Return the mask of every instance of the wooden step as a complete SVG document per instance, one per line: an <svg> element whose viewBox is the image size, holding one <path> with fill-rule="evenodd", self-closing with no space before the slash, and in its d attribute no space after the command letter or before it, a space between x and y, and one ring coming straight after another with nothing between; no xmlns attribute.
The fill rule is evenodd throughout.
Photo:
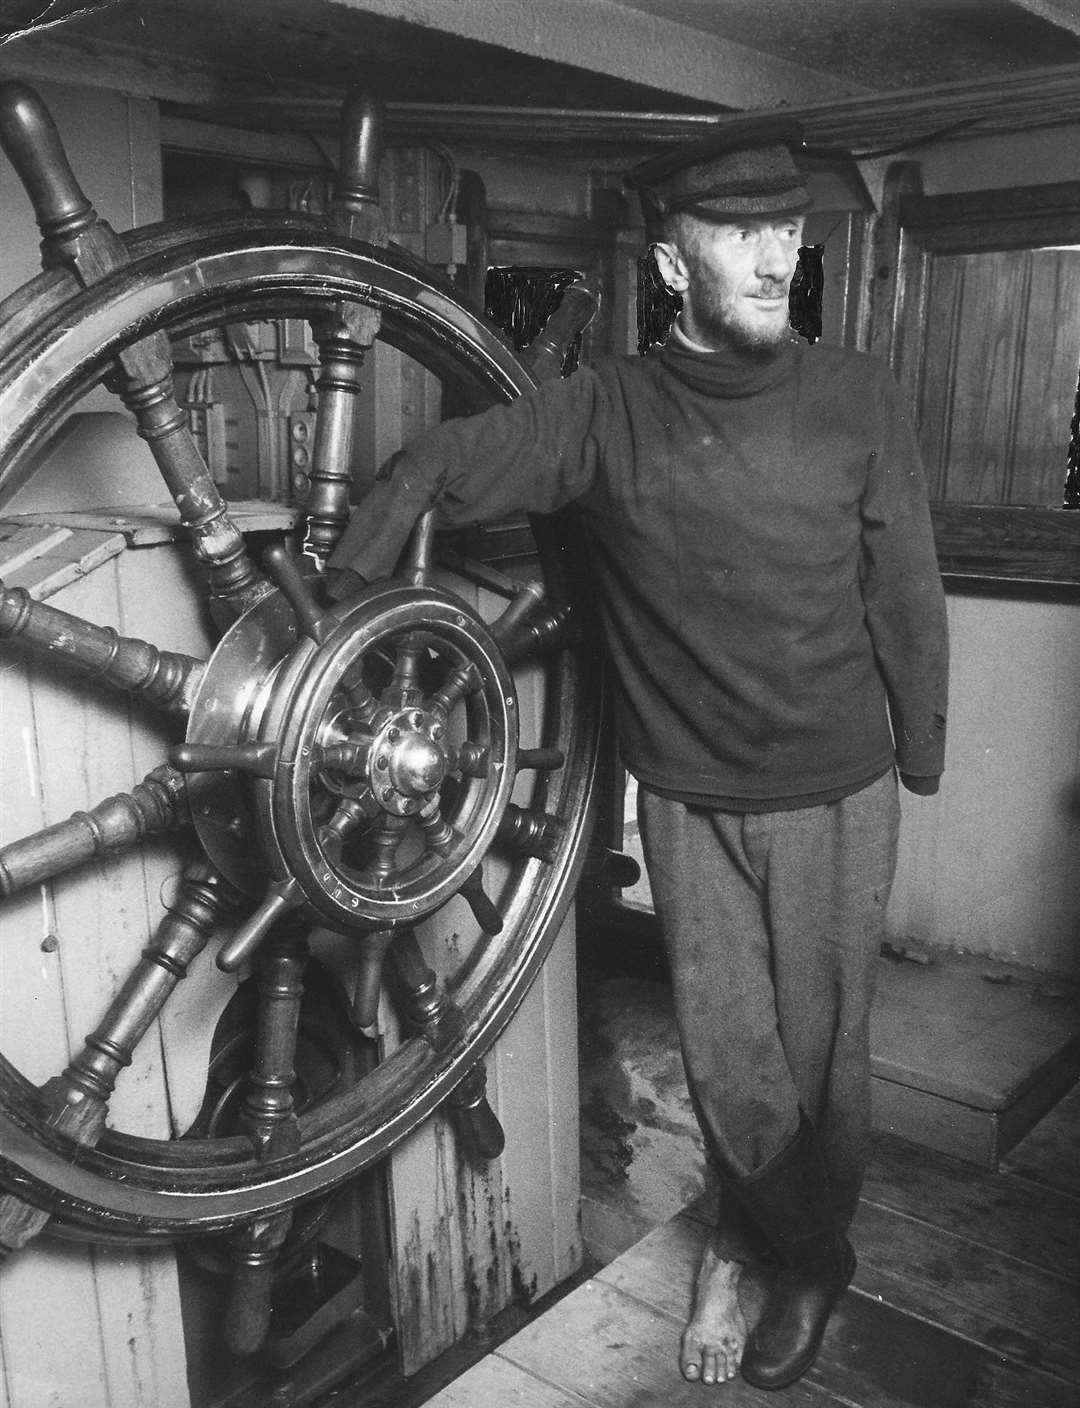
<svg viewBox="0 0 1080 1408"><path fill-rule="evenodd" d="M940 950L920 949L881 960L871 1034L874 1122L876 1127L991 1170L1080 1077L1080 1002L1075 984L1057 981L1036 972L992 960Z"/></svg>

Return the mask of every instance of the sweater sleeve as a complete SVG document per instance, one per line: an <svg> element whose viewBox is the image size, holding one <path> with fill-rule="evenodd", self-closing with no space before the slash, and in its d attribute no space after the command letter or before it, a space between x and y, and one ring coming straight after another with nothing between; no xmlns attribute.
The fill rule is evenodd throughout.
<svg viewBox="0 0 1080 1408"><path fill-rule="evenodd" d="M862 504L863 592L867 623L888 696L897 767L903 777L917 784L911 790L933 792L944 765L948 677L948 643L945 598L936 556L925 478L920 453L896 383L886 374L881 394L884 404L880 444L870 455L867 484Z"/></svg>
<svg viewBox="0 0 1080 1408"><path fill-rule="evenodd" d="M327 564L333 570L350 570L369 582L391 573L419 515L437 506L440 526L453 527L498 520L514 512L551 512L586 492L595 477L608 400L598 376L584 367L567 379L547 381L535 391L473 416L441 423L393 455L379 471L373 489L352 509L348 526Z"/></svg>

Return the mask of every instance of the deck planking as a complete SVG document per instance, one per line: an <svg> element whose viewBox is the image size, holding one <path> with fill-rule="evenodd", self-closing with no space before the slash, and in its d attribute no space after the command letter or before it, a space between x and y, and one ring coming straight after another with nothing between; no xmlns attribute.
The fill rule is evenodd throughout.
<svg viewBox="0 0 1080 1408"><path fill-rule="evenodd" d="M853 1234L860 1265L834 1316L817 1362L802 1381L781 1392L762 1393L739 1379L711 1392L725 1408L980 1408L1074 1408L1080 1397L1080 1090L1074 1090L1017 1147L997 1174L887 1136L879 1136ZM710 1199L704 1196L649 1234L427 1401L429 1408L679 1408L704 1402L703 1387L682 1381L675 1363L699 1253L708 1234ZM764 1295L760 1274L744 1279L744 1305L752 1320Z"/></svg>

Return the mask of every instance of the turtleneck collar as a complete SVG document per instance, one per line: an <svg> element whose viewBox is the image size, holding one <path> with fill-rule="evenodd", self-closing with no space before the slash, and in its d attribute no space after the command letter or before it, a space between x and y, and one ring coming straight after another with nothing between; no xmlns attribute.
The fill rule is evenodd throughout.
<svg viewBox="0 0 1080 1408"><path fill-rule="evenodd" d="M713 351L690 339L677 321L659 355L659 360L677 377L693 390L720 397L739 397L752 395L780 383L794 374L796 346L794 340L781 346L774 356L767 357L736 350Z"/></svg>

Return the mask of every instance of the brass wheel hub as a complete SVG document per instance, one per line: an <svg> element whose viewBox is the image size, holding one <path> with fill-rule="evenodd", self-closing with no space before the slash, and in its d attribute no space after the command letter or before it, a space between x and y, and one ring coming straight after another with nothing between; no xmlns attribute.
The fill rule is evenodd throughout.
<svg viewBox="0 0 1080 1408"><path fill-rule="evenodd" d="M407 816L417 813L440 785L451 768L452 760L446 749L446 726L437 713L418 709L407 709L394 714L370 741L367 774L370 788L384 810L394 815Z"/></svg>

